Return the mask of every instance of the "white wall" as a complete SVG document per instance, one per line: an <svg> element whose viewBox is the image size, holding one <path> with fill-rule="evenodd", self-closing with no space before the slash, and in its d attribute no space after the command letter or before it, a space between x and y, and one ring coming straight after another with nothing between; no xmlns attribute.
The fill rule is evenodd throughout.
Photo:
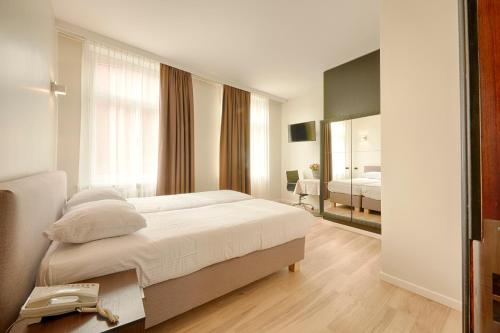
<svg viewBox="0 0 500 333"><path fill-rule="evenodd" d="M381 278L458 309L461 302L461 253L460 150L459 41L457 0L418 1L382 0L381 16L381 84L383 185L382 198L383 223L382 236L382 267Z"/></svg>
<svg viewBox="0 0 500 333"><path fill-rule="evenodd" d="M297 202L299 198L286 190L286 170L299 170L299 176L306 178L312 178L312 174L309 168L310 163L320 163L320 122L323 118L323 91L322 87L318 87L296 98L290 100L282 104L281 139L281 184L281 197L284 202ZM300 142L288 143L288 124L316 120L316 141ZM319 208L319 204L318 197L308 196L305 201L310 203Z"/></svg>
<svg viewBox="0 0 500 333"><path fill-rule="evenodd" d="M202 81L198 79L193 79L194 120L195 162L195 191L200 191L215 190L219 189L219 156L220 134L222 107L222 86L218 84Z"/></svg>
<svg viewBox="0 0 500 333"><path fill-rule="evenodd" d="M69 197L76 192L78 187L79 162L80 140L81 106L81 79L82 41L58 34L58 81L66 86L67 95L58 97L59 120L58 133L58 146L57 169L67 171L68 191Z"/></svg>
<svg viewBox="0 0 500 333"><path fill-rule="evenodd" d="M44 171L55 169L57 112L54 95L50 93L50 81L56 78L56 38L53 11L50 0L5 0L0 2L0 143L0 180L10 179Z"/></svg>
<svg viewBox="0 0 500 333"><path fill-rule="evenodd" d="M352 167L358 167L358 169L352 169L352 177L361 177L364 172L364 166L381 166L381 115L376 115L374 116L365 117L354 119L352 121ZM362 140L365 135L366 137L366 141Z"/></svg>

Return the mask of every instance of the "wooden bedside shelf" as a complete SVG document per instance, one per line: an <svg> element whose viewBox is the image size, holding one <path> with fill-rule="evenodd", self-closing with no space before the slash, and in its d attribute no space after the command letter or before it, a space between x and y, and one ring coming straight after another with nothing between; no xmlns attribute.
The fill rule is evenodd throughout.
<svg viewBox="0 0 500 333"><path fill-rule="evenodd" d="M96 314L82 313L75 312L59 316L49 317L42 318L42 322L30 325L28 320L22 320L13 327L10 332L15 333L36 333L40 332L49 333L71 332L86 333L112 332L129 333L136 333L145 332L145 315L142 298L142 294L138 282L135 270L130 270L123 272L117 273L87 280L80 282L85 282L100 283L99 294L100 304L114 313L119 316L119 322L114 325L110 325L107 321Z"/></svg>

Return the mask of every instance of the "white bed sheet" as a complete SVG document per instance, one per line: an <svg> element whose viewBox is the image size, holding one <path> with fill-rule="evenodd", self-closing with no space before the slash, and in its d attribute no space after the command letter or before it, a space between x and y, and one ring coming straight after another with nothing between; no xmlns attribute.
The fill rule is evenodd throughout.
<svg viewBox="0 0 500 333"><path fill-rule="evenodd" d="M220 190L216 191L211 191L191 193L149 197L131 198L127 199L128 202L134 205L139 213L150 213L163 211L167 211L200 207L216 204L227 203L252 199L253 197L247 194L230 190Z"/></svg>
<svg viewBox="0 0 500 333"><path fill-rule="evenodd" d="M189 274L207 266L256 251L273 247L305 236L313 221L312 215L301 209L263 199L252 199L191 209L177 210L143 214L146 218L148 226L131 235L99 240L83 244L65 244L57 242L52 243L42 262L37 281L39 285L64 284L135 268L137 271L140 285L144 287Z"/></svg>
<svg viewBox="0 0 500 333"><path fill-rule="evenodd" d="M362 195L362 185L373 184L381 181L377 179L365 178L352 178L352 190L351 187L351 179L333 180L328 183L328 190L331 192L335 192L348 194L357 195Z"/></svg>
<svg viewBox="0 0 500 333"><path fill-rule="evenodd" d="M376 200L381 200L381 181L379 180L375 183L374 183L362 185L362 195L365 197Z"/></svg>

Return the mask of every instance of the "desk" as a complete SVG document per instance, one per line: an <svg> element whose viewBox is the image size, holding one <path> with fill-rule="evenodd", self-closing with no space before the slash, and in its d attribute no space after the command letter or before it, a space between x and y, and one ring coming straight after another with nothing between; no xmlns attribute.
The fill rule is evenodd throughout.
<svg viewBox="0 0 500 333"><path fill-rule="evenodd" d="M296 184L295 191L294 189L294 194L298 195L302 194L311 195L315 195L319 196L320 194L320 179L299 179Z"/></svg>

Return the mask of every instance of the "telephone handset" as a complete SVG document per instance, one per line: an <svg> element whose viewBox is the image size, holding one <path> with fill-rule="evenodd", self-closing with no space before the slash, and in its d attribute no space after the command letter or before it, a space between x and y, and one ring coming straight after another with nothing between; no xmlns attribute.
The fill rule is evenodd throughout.
<svg viewBox="0 0 500 333"><path fill-rule="evenodd" d="M52 316L75 311L82 308L96 307L98 300L99 284L95 283L84 283L82 284L72 284L44 287L35 287L25 304L21 307L20 316L23 318L38 318L46 316Z"/></svg>

